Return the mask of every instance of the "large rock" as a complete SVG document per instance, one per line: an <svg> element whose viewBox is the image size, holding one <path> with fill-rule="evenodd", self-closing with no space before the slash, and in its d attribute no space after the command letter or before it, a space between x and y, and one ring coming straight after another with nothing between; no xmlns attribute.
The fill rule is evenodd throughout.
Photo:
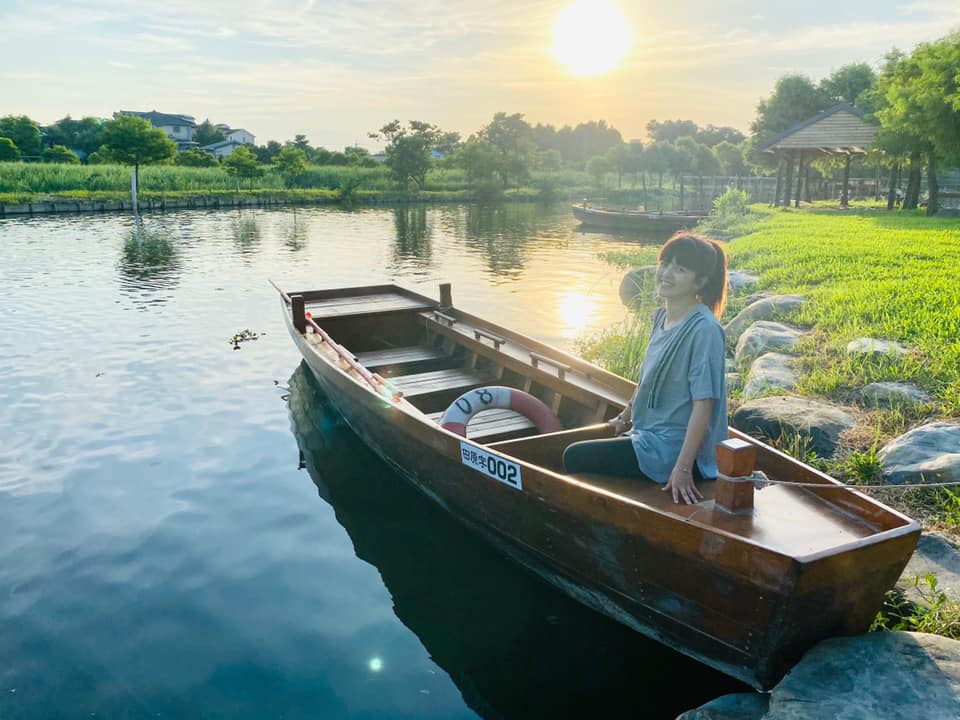
<svg viewBox="0 0 960 720"><path fill-rule="evenodd" d="M758 300L750 304L745 308L725 326L728 348L731 350L736 346L741 334L751 325L757 321L766 320L776 316L781 316L793 311L806 301L806 297L799 295L777 295Z"/></svg>
<svg viewBox="0 0 960 720"><path fill-rule="evenodd" d="M860 390L860 396L864 403L870 407L888 409L894 407L899 407L921 404L931 401L930 396L914 385L906 383L894 382L875 382L867 385Z"/></svg>
<svg viewBox="0 0 960 720"><path fill-rule="evenodd" d="M730 288L735 290L750 285L755 284L759 279L758 277L742 270L728 270L728 280Z"/></svg>
<svg viewBox="0 0 960 720"><path fill-rule="evenodd" d="M890 340L871 338L859 338L849 342L846 349L848 354L855 355L864 355L876 357L888 356L896 358L902 357L908 353L909 349L902 345Z"/></svg>
<svg viewBox="0 0 960 720"><path fill-rule="evenodd" d="M656 265L634 267L627 272L621 281L619 288L619 296L623 304L629 306L635 304L635 299L648 291L652 298L655 291L655 283Z"/></svg>
<svg viewBox="0 0 960 720"><path fill-rule="evenodd" d="M934 422L914 429L888 443L879 453L884 477L893 484L948 482L960 481L960 425L944 422Z"/></svg>
<svg viewBox="0 0 960 720"><path fill-rule="evenodd" d="M933 634L898 632L876 632L859 636L828 639L814 647L771 692L768 711L763 720L949 720L960 717L960 642Z"/></svg>
<svg viewBox="0 0 960 720"><path fill-rule="evenodd" d="M935 533L923 532L919 540L918 545L903 572L896 586L912 603L929 604L920 591L929 589L923 579L928 573L937 578L937 589L945 593L953 600L960 601L960 552L947 538ZM917 577L921 579L919 589L915 587L913 581Z"/></svg>
<svg viewBox="0 0 960 720"><path fill-rule="evenodd" d="M802 334L799 330L779 323L764 321L759 321L752 324L746 331L741 334L737 343L734 357L737 367L744 367L752 363L755 358L767 352L774 350L791 348L798 342Z"/></svg>
<svg viewBox="0 0 960 720"><path fill-rule="evenodd" d="M797 383L797 377L791 367L795 357L780 353L766 353L753 361L743 391L743 397L747 399L757 397L774 391L779 393L788 392L794 389Z"/></svg>
<svg viewBox="0 0 960 720"><path fill-rule="evenodd" d="M822 457L832 456L837 450L841 433L855 424L855 417L845 410L831 405L804 398L785 396L774 396L747 401L737 409L730 422L734 427L748 434L762 436L774 441L785 434L797 436L807 443L806 447Z"/></svg>
<svg viewBox="0 0 960 720"><path fill-rule="evenodd" d="M767 711L769 702L769 695L757 693L738 693L721 696L695 709L683 713L675 720L761 720Z"/></svg>

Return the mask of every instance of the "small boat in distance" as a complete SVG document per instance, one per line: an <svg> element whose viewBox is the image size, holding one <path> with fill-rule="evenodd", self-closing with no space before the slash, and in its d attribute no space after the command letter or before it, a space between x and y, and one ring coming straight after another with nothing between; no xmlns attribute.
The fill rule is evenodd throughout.
<svg viewBox="0 0 960 720"><path fill-rule="evenodd" d="M722 479L698 483L705 499L694 505L678 505L659 485L608 475L567 475L562 464L563 450L574 441L612 436L605 419L624 408L636 385L588 362L453 307L449 285L441 285L440 302L393 285L281 293L284 318L295 343L324 393L363 442L430 499L512 558L576 600L655 640L760 689L769 689L813 646L827 637L865 633L916 547L920 532L918 523L807 465L737 431L717 450L752 459L772 483L755 491L752 483ZM737 460L720 467L731 477L750 474Z"/></svg>
<svg viewBox="0 0 960 720"><path fill-rule="evenodd" d="M571 206L574 216L585 226L603 229L630 232L639 232L655 230L670 232L686 229L692 229L701 220L707 217L706 213L687 211L665 212L655 212L643 210L621 210L602 207L594 207L583 204Z"/></svg>

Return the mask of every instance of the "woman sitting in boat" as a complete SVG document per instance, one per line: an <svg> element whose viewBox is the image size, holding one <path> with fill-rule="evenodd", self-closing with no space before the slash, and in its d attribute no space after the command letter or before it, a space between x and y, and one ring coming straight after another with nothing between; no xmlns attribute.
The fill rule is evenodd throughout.
<svg viewBox="0 0 960 720"><path fill-rule="evenodd" d="M694 480L717 477L715 447L728 437L725 374L725 334L719 322L726 302L727 264L723 248L715 241L687 233L677 233L661 249L656 273L657 293L665 304L655 312L652 334L640 370L639 383L631 401L620 414L609 421L616 433L614 438L580 442L569 445L564 454L564 465L568 473L600 473L643 478L664 484L663 490L672 492L674 502L696 503L702 496Z"/></svg>

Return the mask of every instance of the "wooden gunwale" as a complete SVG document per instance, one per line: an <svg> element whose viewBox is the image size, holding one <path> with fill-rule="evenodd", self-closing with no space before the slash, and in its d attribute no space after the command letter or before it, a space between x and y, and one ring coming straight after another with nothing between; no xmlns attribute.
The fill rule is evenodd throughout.
<svg viewBox="0 0 960 720"><path fill-rule="evenodd" d="M913 521L862 496L841 506L837 510L861 522L869 514L871 533L856 540L800 555L662 507L528 461L519 450L602 432L601 425L485 445L444 430L406 401L390 402L325 354L294 329L290 311L284 306L287 326L317 379L348 422L369 446L443 507L487 536L498 538L508 552L575 597L656 639L665 640L696 658L760 688L769 686L807 645L811 637L826 636L816 619L797 614L829 596L838 607L846 608L859 593L871 599L887 587L841 588L826 570L863 556L883 565L885 583L892 567L906 563L920 529ZM512 343L562 360L585 378L608 381L610 396L601 402L624 404L634 385L574 357L466 313L445 308L461 322L492 330ZM461 464L461 444L508 458L523 470L522 493ZM507 364L526 375L571 397L577 384L537 369L474 339L471 330L453 338L458 344ZM742 434L731 433L759 446L760 468L767 462L779 473L836 486L837 482ZM437 306L435 302L393 286L325 291L326 298L379 291L406 294ZM833 496L851 491L793 488L835 508ZM876 559L881 549L895 549L894 557ZM855 574L844 582L863 579ZM320 293L297 293L316 298Z"/></svg>

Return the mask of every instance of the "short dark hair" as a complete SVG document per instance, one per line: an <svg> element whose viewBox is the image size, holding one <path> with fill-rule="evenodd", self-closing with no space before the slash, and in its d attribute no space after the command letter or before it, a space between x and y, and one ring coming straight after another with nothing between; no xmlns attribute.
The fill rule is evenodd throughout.
<svg viewBox="0 0 960 720"><path fill-rule="evenodd" d="M661 248L658 259L660 263L665 264L675 261L677 265L693 271L697 277L707 279L699 292L700 299L714 314L720 320L726 304L727 288L727 265L726 256L722 246L718 241L690 232L680 231L672 236Z"/></svg>

